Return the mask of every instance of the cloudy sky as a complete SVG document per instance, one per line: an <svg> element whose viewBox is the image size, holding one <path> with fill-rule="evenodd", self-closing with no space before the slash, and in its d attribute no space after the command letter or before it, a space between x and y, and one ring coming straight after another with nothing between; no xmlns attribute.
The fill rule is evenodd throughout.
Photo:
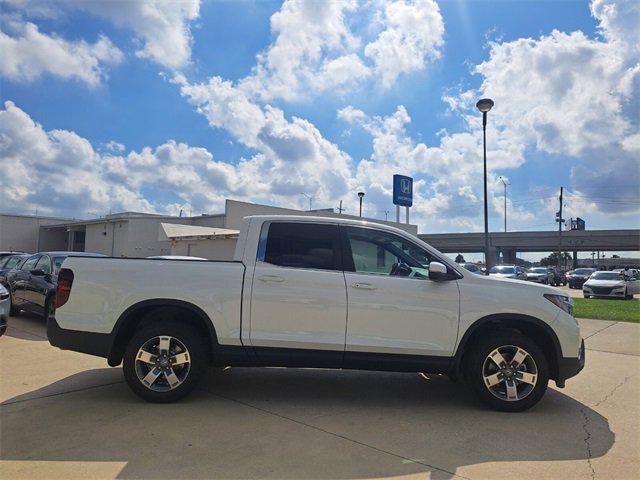
<svg viewBox="0 0 640 480"><path fill-rule="evenodd" d="M565 217L582 216L589 228L640 227L640 2L600 0L589 2L370 1L200 2L132 2L0 0L0 211L89 218L124 210L177 214L182 209L193 214L221 212L226 198L308 209L307 195L313 197L313 208L336 207L341 199L348 213L357 213L357 190L365 190L365 215L381 219L394 209L391 200L392 174L401 173L416 178L412 219L423 232L482 231L482 129L474 101L488 95L497 104L489 114L488 145L491 230L500 230L503 222L503 187L498 177L508 179L509 227L515 230L552 230L560 185L565 186Z"/></svg>

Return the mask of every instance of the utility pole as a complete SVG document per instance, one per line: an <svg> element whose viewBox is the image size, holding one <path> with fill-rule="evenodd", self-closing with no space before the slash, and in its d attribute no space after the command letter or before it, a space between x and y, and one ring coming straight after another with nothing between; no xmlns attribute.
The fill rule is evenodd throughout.
<svg viewBox="0 0 640 480"><path fill-rule="evenodd" d="M339 213L339 215L340 213L341 215L344 210L347 210L342 207L342 205L343 201L341 200L340 199L339 208L338 206Z"/></svg>
<svg viewBox="0 0 640 480"><path fill-rule="evenodd" d="M499 178L502 183L503 183L504 189L504 231L507 232L507 185L509 185L504 179L501 175Z"/></svg>
<svg viewBox="0 0 640 480"><path fill-rule="evenodd" d="M564 221L562 217L563 203L563 188L561 185L560 190L559 201L560 205L559 206L559 210L556 214L556 220L559 226L558 229L559 234L558 239L558 257L557 264L558 268L561 268L562 243L562 225Z"/></svg>
<svg viewBox="0 0 640 480"><path fill-rule="evenodd" d="M385 215L385 221L388 221L388 217L389 211L387 210L384 211Z"/></svg>

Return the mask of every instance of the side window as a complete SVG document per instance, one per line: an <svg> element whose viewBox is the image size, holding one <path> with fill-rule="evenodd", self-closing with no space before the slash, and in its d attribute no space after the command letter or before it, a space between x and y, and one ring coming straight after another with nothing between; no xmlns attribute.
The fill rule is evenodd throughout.
<svg viewBox="0 0 640 480"><path fill-rule="evenodd" d="M58 273L62 265L62 264L67 257L65 256L59 256L53 258L54 269L56 274Z"/></svg>
<svg viewBox="0 0 640 480"><path fill-rule="evenodd" d="M424 279L428 278L428 267L430 262L435 259L428 252L403 238L389 233L354 227L345 227L346 237L351 253L351 260L353 264L351 270L360 273L418 278Z"/></svg>
<svg viewBox="0 0 640 480"><path fill-rule="evenodd" d="M339 256L339 230L337 225L304 223L274 222L268 225L268 230L264 252L260 252L258 259L270 264L286 267L333 270L341 270L341 262Z"/></svg>
<svg viewBox="0 0 640 480"><path fill-rule="evenodd" d="M40 257L38 256L32 256L27 259L22 265L20 269L23 270L31 270L35 269L35 266L37 262Z"/></svg>
<svg viewBox="0 0 640 480"><path fill-rule="evenodd" d="M49 257L45 255L43 255L38 261L35 267L35 269L37 269L41 270L46 274L50 274L51 272L51 262Z"/></svg>

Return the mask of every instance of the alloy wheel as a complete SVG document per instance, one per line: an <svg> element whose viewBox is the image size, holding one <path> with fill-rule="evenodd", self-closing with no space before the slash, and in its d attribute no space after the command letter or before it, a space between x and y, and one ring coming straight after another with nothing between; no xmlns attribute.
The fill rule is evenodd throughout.
<svg viewBox="0 0 640 480"><path fill-rule="evenodd" d="M185 345L177 337L163 336L157 336L145 342L137 352L135 360L135 372L140 382L152 391L159 392L165 392L175 389L184 382L188 375L191 365L191 356Z"/></svg>
<svg viewBox="0 0 640 480"><path fill-rule="evenodd" d="M538 371L537 366L533 358L525 349L512 345L504 345L493 350L485 359L482 372L485 386L494 396L504 401L519 401L528 396L534 389L537 383Z"/></svg>

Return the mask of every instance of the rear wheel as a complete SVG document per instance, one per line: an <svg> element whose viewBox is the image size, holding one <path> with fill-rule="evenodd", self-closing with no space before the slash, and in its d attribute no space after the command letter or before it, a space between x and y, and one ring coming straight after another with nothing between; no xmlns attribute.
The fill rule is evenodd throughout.
<svg viewBox="0 0 640 480"><path fill-rule="evenodd" d="M529 338L515 331L494 333L480 338L469 354L466 364L466 379L482 401L496 410L510 412L519 412L530 408L540 400L546 391L549 375L547 360L542 350Z"/></svg>
<svg viewBox="0 0 640 480"><path fill-rule="evenodd" d="M9 299L10 305L10 316L15 316L19 315L20 311L20 309L14 306L13 300L13 296L10 291Z"/></svg>
<svg viewBox="0 0 640 480"><path fill-rule="evenodd" d="M150 402L163 403L176 401L187 395L197 384L208 363L206 347L194 329L187 325L172 321L162 321L156 324L150 324L137 331L127 345L123 360L123 368L126 381L132 390L140 397Z"/></svg>

